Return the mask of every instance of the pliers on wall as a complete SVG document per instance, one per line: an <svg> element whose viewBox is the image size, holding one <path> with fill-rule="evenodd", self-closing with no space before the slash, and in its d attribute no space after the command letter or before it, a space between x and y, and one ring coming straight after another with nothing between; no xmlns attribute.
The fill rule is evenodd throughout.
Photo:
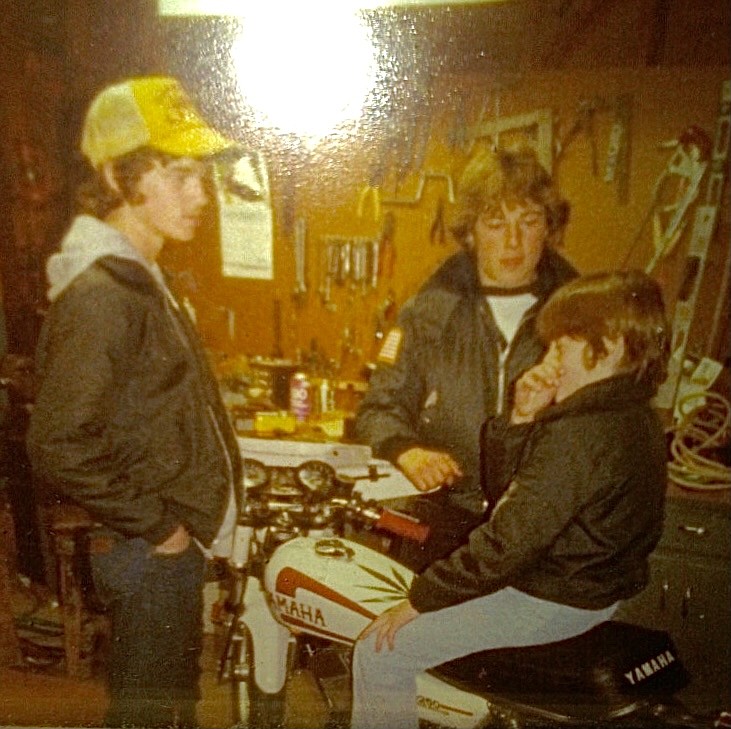
<svg viewBox="0 0 731 729"><path fill-rule="evenodd" d="M433 246L436 242L440 245L446 245L447 240L445 219L444 210L444 200L440 196L437 206L436 212L430 231L430 241Z"/></svg>

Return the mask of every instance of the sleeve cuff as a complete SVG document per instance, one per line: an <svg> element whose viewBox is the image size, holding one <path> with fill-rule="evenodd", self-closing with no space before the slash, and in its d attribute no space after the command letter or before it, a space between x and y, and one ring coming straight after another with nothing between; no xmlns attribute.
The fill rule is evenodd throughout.
<svg viewBox="0 0 731 729"><path fill-rule="evenodd" d="M420 444L414 439L402 436L394 436L383 441L376 450L376 456L389 461L395 465L399 456L408 450Z"/></svg>
<svg viewBox="0 0 731 729"><path fill-rule="evenodd" d="M143 536L146 540L154 545L158 545L163 543L169 537L173 534L181 523L180 519L171 513L166 513L163 518L152 528L147 531Z"/></svg>
<svg viewBox="0 0 731 729"><path fill-rule="evenodd" d="M426 578L422 574L415 577L410 588L408 596L409 601L415 610L421 613L431 612L456 604L459 600L456 595L450 592L442 590L431 581Z"/></svg>

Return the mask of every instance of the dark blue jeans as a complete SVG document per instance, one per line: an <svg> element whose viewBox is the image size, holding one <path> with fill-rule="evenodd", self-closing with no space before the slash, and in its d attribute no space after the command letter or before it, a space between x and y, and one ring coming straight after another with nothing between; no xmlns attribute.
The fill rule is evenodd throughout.
<svg viewBox="0 0 731 729"><path fill-rule="evenodd" d="M111 611L112 643L108 672L110 704L106 720L107 726L154 727L196 725L195 706L200 697L199 682L200 671L199 662L202 644L202 613L205 558L195 543L183 553L176 555L156 555L150 543L140 538L111 540L108 552L92 554L91 561L95 590Z"/></svg>

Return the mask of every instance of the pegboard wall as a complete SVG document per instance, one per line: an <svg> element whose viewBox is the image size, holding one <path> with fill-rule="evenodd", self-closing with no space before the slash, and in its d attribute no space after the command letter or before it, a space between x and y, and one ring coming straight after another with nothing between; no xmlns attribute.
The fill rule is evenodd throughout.
<svg viewBox="0 0 731 729"><path fill-rule="evenodd" d="M463 165L480 144L526 141L543 148L549 143L554 173L572 209L562 252L583 272L648 264L654 250L650 216L658 180L672 156L674 142L693 124L712 138L719 107L719 92L729 69L629 69L539 74L496 87L478 77L441 80L424 100L416 120L382 138L326 149L295 160L274 150L268 153L275 229L273 281L222 278L214 215L200 239L190 246L169 249L165 259L187 284L204 338L212 349L230 354L275 355L293 358L314 348L344 377L356 377L378 351L378 332L386 328L398 309L445 257L457 250L448 230L454 190ZM393 261L378 277L360 281L352 272L332 279L326 296L328 248L380 240L382 257L385 237L392 247ZM717 303L728 255L728 205L723 203L699 301L697 319L709 321ZM682 273L686 233L670 255L660 261L653 271L664 287L671 311ZM304 227L306 238L305 291L298 292L294 249L297 224ZM707 329L693 338L691 350L726 360L725 336L709 342ZM525 128L507 129L506 121L525 121ZM626 131L625 148L618 150L618 132Z"/></svg>

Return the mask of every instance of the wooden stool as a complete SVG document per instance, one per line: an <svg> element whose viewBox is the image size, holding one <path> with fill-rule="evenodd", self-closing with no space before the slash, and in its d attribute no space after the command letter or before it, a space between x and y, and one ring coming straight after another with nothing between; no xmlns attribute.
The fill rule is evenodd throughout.
<svg viewBox="0 0 731 729"><path fill-rule="evenodd" d="M66 671L70 676L83 678L90 676L95 640L100 628L99 620L91 617L85 609L82 581L82 576L78 570L79 558L84 556L85 539L89 531L95 524L86 511L79 507L68 504L58 504L50 508L50 529L53 547L57 561L58 577L58 596L62 611Z"/></svg>

